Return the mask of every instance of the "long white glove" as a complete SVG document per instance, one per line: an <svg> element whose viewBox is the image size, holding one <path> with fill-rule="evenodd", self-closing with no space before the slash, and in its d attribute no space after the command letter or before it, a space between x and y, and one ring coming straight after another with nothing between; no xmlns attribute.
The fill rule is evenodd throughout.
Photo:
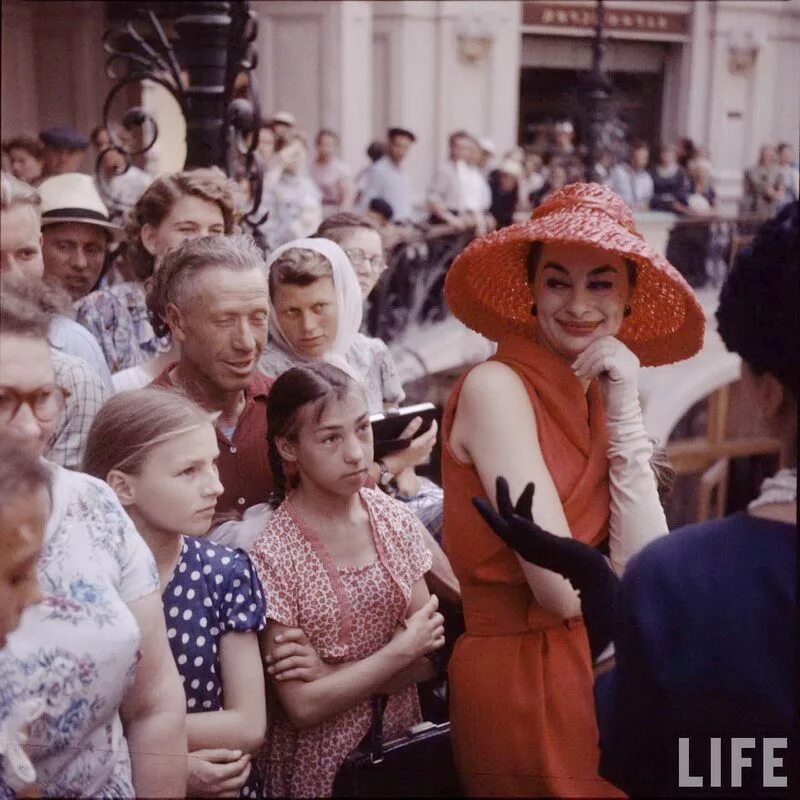
<svg viewBox="0 0 800 800"><path fill-rule="evenodd" d="M621 575L629 559L650 542L669 531L659 497L656 478L650 463L653 447L645 429L638 397L638 358L616 337L606 336L593 341L578 357L572 366L577 377L583 379L599 378L607 416L610 493L610 562L616 573Z"/></svg>

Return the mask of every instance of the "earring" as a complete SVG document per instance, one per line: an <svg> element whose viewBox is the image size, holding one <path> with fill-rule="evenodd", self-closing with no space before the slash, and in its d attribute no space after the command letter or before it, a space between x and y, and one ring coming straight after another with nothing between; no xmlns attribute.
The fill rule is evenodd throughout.
<svg viewBox="0 0 800 800"><path fill-rule="evenodd" d="M629 305L625 305L624 309L624 313L623 311L625 317L629 317L631 315L632 311L631 306Z"/></svg>
<svg viewBox="0 0 800 800"><path fill-rule="evenodd" d="M531 305L530 312L531 316L532 316L536 317L538 314L538 310L537 305L538 304L534 303Z"/></svg>

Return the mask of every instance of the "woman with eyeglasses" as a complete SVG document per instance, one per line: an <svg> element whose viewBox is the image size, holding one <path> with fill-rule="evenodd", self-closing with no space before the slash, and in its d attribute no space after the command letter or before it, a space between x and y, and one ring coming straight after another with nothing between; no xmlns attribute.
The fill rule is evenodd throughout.
<svg viewBox="0 0 800 800"><path fill-rule="evenodd" d="M51 477L51 502L37 574L45 599L27 611L19 628L8 637L0 700L3 714L36 698L43 700L42 713L31 724L28 748L43 797L183 797L187 777L185 713L180 680L169 650L154 559L113 493L103 482L42 460ZM48 319L33 300L7 285L0 296L0 435L13 434L30 454L41 457L64 407L65 391L57 385L47 339Z"/></svg>
<svg viewBox="0 0 800 800"><path fill-rule="evenodd" d="M381 234L375 226L366 218L350 212L343 212L327 217L321 224L315 236L331 240L340 246L347 256L355 272L362 294L363 300L367 300L387 266Z"/></svg>

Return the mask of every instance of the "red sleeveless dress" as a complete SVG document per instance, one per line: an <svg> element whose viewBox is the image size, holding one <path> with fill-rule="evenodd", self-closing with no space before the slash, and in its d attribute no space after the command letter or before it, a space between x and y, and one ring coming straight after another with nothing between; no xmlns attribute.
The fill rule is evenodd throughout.
<svg viewBox="0 0 800 800"><path fill-rule="evenodd" d="M456 459L448 443L464 375L455 388L445 410L443 426L444 546L461 586L466 631L457 642L449 667L451 721L456 763L467 794L474 796L548 796L571 797L625 796L598 776L599 738L593 702L593 672L585 629L580 616L566 621L537 605L514 553L489 529L470 502L473 496L487 497L475 468ZM596 380L585 394L567 363L531 340L511 339L501 344L494 359L510 366L522 378L535 414L543 457L558 491L573 537L594 546L608 536L609 499L606 422L601 396Z"/></svg>

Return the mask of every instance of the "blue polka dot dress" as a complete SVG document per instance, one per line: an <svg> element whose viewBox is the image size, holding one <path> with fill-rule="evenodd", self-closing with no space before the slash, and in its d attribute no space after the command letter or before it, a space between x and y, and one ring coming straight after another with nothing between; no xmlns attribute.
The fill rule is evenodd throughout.
<svg viewBox="0 0 800 800"><path fill-rule="evenodd" d="M223 706L223 689L219 666L219 645L221 637L228 632L258 632L265 628L265 603L260 582L247 554L243 550L227 548L202 539L183 537L181 553L173 575L162 594L169 643L183 683L187 701L187 713L222 710ZM261 781L254 768L240 796L253 797L259 796Z"/></svg>

